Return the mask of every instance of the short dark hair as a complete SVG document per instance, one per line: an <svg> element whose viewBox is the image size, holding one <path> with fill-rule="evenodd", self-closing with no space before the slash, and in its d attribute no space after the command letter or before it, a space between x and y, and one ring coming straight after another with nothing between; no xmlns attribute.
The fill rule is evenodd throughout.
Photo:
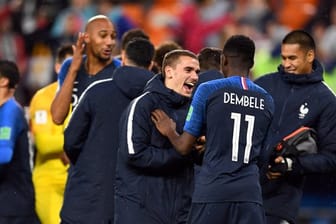
<svg viewBox="0 0 336 224"><path fill-rule="evenodd" d="M241 67L249 69L253 66L254 62L255 46L254 41L248 37L243 35L232 35L226 42L223 49L223 53L225 57L230 57L232 58L231 62L237 62L235 63L238 67L240 65Z"/></svg>
<svg viewBox="0 0 336 224"><path fill-rule="evenodd" d="M56 61L57 63L61 63L66 59L67 55L73 55L73 51L72 44L65 44L61 45L57 50L56 55Z"/></svg>
<svg viewBox="0 0 336 224"><path fill-rule="evenodd" d="M0 60L0 77L4 77L8 78L9 82L9 88L16 88L16 87L20 80L20 74L17 66L14 62L6 60Z"/></svg>
<svg viewBox="0 0 336 224"><path fill-rule="evenodd" d="M283 38L282 44L299 44L301 48L305 49L306 50L311 50L315 51L316 47L315 42L312 36L307 32L303 30L294 30L290 32Z"/></svg>
<svg viewBox="0 0 336 224"><path fill-rule="evenodd" d="M197 55L192 52L188 50L180 49L175 49L177 50L173 50L165 54L165 56L163 60L162 67L162 76L165 77L165 75L164 68L167 66L175 67L178 61L181 56L187 56L195 59L198 60Z"/></svg>
<svg viewBox="0 0 336 224"><path fill-rule="evenodd" d="M221 57L222 51L220 48L212 47L206 47L204 48L197 54L200 65L200 69L201 71L205 71L213 69L220 70L221 64Z"/></svg>
<svg viewBox="0 0 336 224"><path fill-rule="evenodd" d="M166 41L162 43L156 48L153 60L156 63L157 69L161 69L163 61L165 54L173 50L179 49L183 49L182 48L179 44L174 41ZM155 71L158 72L160 71Z"/></svg>
<svg viewBox="0 0 336 224"><path fill-rule="evenodd" d="M145 39L150 40L149 36L141 29L139 28L134 28L127 31L122 35L121 42L121 49L125 50L128 43L129 42L135 38L141 38Z"/></svg>
<svg viewBox="0 0 336 224"><path fill-rule="evenodd" d="M143 38L136 38L132 40L126 45L125 53L127 58L133 62L135 64L140 67L148 68L150 65L152 61L154 55L155 49L154 45L148 40Z"/></svg>

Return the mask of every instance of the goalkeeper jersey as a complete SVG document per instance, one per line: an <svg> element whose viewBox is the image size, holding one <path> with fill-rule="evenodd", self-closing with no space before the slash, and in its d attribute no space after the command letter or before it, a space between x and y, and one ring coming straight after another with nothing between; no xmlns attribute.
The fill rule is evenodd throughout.
<svg viewBox="0 0 336 224"><path fill-rule="evenodd" d="M57 125L53 123L50 111L51 104L56 92L58 85L56 81L37 92L32 99L29 110L30 126L32 135L36 149L36 155L34 171L34 182L39 180L40 184L44 183L47 185L53 183L57 183L64 185L67 172L67 166L64 165L60 157L63 152L63 135L64 125Z"/></svg>

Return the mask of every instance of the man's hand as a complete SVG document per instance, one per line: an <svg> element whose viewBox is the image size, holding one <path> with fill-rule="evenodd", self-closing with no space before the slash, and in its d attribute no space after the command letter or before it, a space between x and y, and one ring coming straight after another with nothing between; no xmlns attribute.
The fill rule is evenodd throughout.
<svg viewBox="0 0 336 224"><path fill-rule="evenodd" d="M293 160L290 158L285 158L281 156L277 156L271 164L271 165L268 166L268 171L266 175L270 180L277 179L282 176L287 172L292 170L292 166Z"/></svg>
<svg viewBox="0 0 336 224"><path fill-rule="evenodd" d="M176 150L182 155L186 155L190 153L196 140L196 137L195 137L190 134L186 132L183 132L181 136L180 134L176 132L176 123L170 118L168 116L165 112L159 109L157 109L152 112L151 119L160 133L168 138Z"/></svg>
<svg viewBox="0 0 336 224"><path fill-rule="evenodd" d="M70 162L70 161L65 152L62 152L60 156L60 158L62 162L65 166L69 164Z"/></svg>
<svg viewBox="0 0 336 224"><path fill-rule="evenodd" d="M170 133L175 132L176 132L176 124L164 111L160 109L157 109L152 112L152 114L151 119L161 134L165 136L169 136Z"/></svg>
<svg viewBox="0 0 336 224"><path fill-rule="evenodd" d="M202 137L199 137L196 141L194 145L195 150L199 153L201 153L205 151L205 146L206 140L205 136L200 136Z"/></svg>
<svg viewBox="0 0 336 224"><path fill-rule="evenodd" d="M83 57L82 57L85 47L85 33L79 32L78 37L78 38L75 45L72 45L73 51L73 57L71 65L69 69L75 72L76 72L79 70L82 60Z"/></svg>

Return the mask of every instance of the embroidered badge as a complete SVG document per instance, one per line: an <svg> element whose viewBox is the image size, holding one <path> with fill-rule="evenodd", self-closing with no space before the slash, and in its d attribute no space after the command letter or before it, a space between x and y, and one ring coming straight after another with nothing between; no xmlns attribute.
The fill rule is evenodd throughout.
<svg viewBox="0 0 336 224"><path fill-rule="evenodd" d="M47 111L43 110L37 110L35 113L35 123L38 124L46 124L47 122Z"/></svg>
<svg viewBox="0 0 336 224"><path fill-rule="evenodd" d="M304 119L306 115L307 115L309 111L308 105L309 104L305 103L301 105L300 108L299 115L299 119Z"/></svg>
<svg viewBox="0 0 336 224"><path fill-rule="evenodd" d="M9 140L11 136L11 128L9 127L0 127L0 140Z"/></svg>

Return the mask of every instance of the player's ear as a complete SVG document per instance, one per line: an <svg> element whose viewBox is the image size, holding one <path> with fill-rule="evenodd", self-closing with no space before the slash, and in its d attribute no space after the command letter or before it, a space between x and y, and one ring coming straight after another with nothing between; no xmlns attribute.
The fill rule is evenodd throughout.
<svg viewBox="0 0 336 224"><path fill-rule="evenodd" d="M9 84L9 79L7 77L1 76L0 77L0 87L7 87Z"/></svg>
<svg viewBox="0 0 336 224"><path fill-rule="evenodd" d="M172 67L167 65L164 69L165 73L164 71L165 75L166 80L167 79L171 79L173 75L173 68Z"/></svg>
<svg viewBox="0 0 336 224"><path fill-rule="evenodd" d="M148 66L148 70L152 70L152 69L155 65L154 61L151 61L150 65Z"/></svg>
<svg viewBox="0 0 336 224"><path fill-rule="evenodd" d="M61 66L61 64L59 63L55 63L54 67L54 71L56 72L57 75L59 73Z"/></svg>
<svg viewBox="0 0 336 224"><path fill-rule="evenodd" d="M309 50L307 53L307 58L310 63L312 63L314 60L315 56L315 52L313 50Z"/></svg>
<svg viewBox="0 0 336 224"><path fill-rule="evenodd" d="M222 66L224 66L228 65L228 58L223 54L222 53L221 60Z"/></svg>
<svg viewBox="0 0 336 224"><path fill-rule="evenodd" d="M89 35L86 31L84 34L84 42L86 45L89 41Z"/></svg>

